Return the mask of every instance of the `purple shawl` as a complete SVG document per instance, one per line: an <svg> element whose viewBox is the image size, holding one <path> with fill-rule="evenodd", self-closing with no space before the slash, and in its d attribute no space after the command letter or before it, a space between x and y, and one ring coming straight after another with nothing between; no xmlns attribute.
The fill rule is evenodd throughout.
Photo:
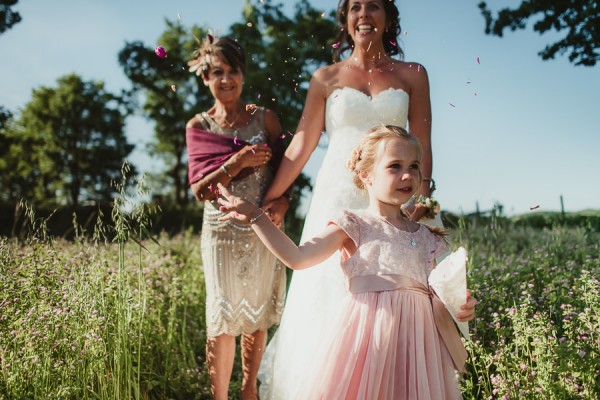
<svg viewBox="0 0 600 400"><path fill-rule="evenodd" d="M250 143L242 140L204 130L193 128L186 128L186 141L188 156L188 180L190 185L198 181L204 176L214 171L219 168L232 156ZM278 144L277 149L273 149L273 156L270 163L272 167L277 168L283 154L283 147ZM255 172L254 168L246 168L233 178L233 180L241 179Z"/></svg>

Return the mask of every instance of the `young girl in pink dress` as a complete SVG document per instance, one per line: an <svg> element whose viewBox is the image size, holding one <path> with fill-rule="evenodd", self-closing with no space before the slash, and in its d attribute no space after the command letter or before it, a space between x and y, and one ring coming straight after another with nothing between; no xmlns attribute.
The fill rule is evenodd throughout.
<svg viewBox="0 0 600 400"><path fill-rule="evenodd" d="M456 372L463 370L466 352L450 316L435 294L429 289L428 276L435 267L436 257L447 252L448 246L442 232L409 220L401 208L419 189L422 177L420 170L421 150L418 140L398 126L380 126L370 130L354 151L348 167L355 175L355 184L368 193L369 205L366 210L346 210L327 225L321 234L297 246L271 222L257 206L231 194L221 185L221 211L225 213L224 219L237 219L249 222L259 237L274 254L291 269L300 270L316 265L339 250L347 288L349 293L323 337L320 350L316 352L310 365L305 366L303 376L297 376L297 386L293 392L296 399L461 399ZM473 320L475 300L465 293L466 302L457 316L458 321Z"/></svg>

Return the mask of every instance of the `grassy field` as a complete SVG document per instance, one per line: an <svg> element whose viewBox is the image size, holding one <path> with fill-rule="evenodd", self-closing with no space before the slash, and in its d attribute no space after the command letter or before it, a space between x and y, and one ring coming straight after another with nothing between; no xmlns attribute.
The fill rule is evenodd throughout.
<svg viewBox="0 0 600 400"><path fill-rule="evenodd" d="M204 355L204 288L198 235L189 233L144 240L144 213L115 214L115 226L97 230L112 231L111 240L100 234L86 240L82 232L74 242L53 239L44 235L43 222L32 220L32 236L19 240L0 238L0 399L209 399L210 395ZM493 218L475 223L461 219L451 235L452 247L465 246L469 252L469 284L479 301L476 320L471 326L472 340L467 343L470 357L462 385L465 399L600 399L600 293L600 233L590 226L568 227L557 223L551 228L535 229L510 220ZM241 371L237 360L231 390L231 398L239 398Z"/></svg>

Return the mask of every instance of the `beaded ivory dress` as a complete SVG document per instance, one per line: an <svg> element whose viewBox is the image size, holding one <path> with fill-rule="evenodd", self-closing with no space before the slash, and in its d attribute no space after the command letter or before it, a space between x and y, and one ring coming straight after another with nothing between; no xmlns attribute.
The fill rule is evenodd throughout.
<svg viewBox="0 0 600 400"><path fill-rule="evenodd" d="M354 255L342 254L340 265L345 277L348 295L344 296L331 324L323 333L321 342L302 376L297 376L298 385L291 399L302 400L331 399L362 400L453 400L462 398L457 382L453 360L436 323L435 312L430 295L428 277L435 266L436 258L447 252L448 246L443 237L432 233L423 224L414 232L403 231L367 210L342 212L331 222L342 228L357 246Z"/></svg>
<svg viewBox="0 0 600 400"><path fill-rule="evenodd" d="M207 336L214 337L224 334L234 336L266 329L279 322L284 304L286 279L285 269L262 243L248 224L233 220L224 222L217 221L222 214L218 209L219 205L214 201L205 201L201 239L202 258L206 285L206 314ZM196 117L208 131L233 137L237 136L253 145L267 142L264 126L264 109L259 108L246 126L235 130L220 127L205 111ZM228 187L231 192L259 205L274 175L267 164L258 168L255 173L241 179L232 181Z"/></svg>
<svg viewBox="0 0 600 400"><path fill-rule="evenodd" d="M311 238L324 230L328 222L343 209L361 209L367 206L367 196L354 186L352 173L345 167L352 151L369 128L379 124L394 125L406 128L408 116L409 95L401 89L389 88L371 97L351 87L342 87L334 90L326 100L326 130L329 140L328 150L316 178L310 207L307 214L301 242ZM295 271L288 291L285 308L279 328L267 347L259 373L261 399L289 400L296 384L322 340L322 334L334 318L337 305L346 293L344 277L339 264L339 253L319 265L302 271Z"/></svg>

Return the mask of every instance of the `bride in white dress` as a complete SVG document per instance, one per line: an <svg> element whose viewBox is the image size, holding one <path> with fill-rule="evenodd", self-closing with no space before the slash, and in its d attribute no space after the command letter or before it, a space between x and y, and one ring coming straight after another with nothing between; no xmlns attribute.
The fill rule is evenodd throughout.
<svg viewBox="0 0 600 400"><path fill-rule="evenodd" d="M400 31L398 11L392 0L341 0L338 7L338 21L342 27L339 51L351 50L350 56L341 61L317 70L311 80L302 117L296 132L263 203L263 208L267 210L276 224L282 220L281 197L299 174L317 145L324 127L329 137L328 149L315 182L311 204L306 218L302 240L315 236L339 210L363 208L367 200L354 186L351 174L345 167L352 150L369 128L378 124L409 126L411 133L420 139L423 150L421 169L425 179L419 193L426 196L431 195L431 113L428 76L422 65L394 60L393 55L403 56L396 39ZM294 272L280 326L268 346L259 373L261 399L288 399L298 385L302 385L299 379L319 345L321 333L336 313L336 307L345 293L343 275L339 265L339 255L334 255L319 266L306 270ZM418 207L413 210L413 219L419 219L424 211Z"/></svg>

